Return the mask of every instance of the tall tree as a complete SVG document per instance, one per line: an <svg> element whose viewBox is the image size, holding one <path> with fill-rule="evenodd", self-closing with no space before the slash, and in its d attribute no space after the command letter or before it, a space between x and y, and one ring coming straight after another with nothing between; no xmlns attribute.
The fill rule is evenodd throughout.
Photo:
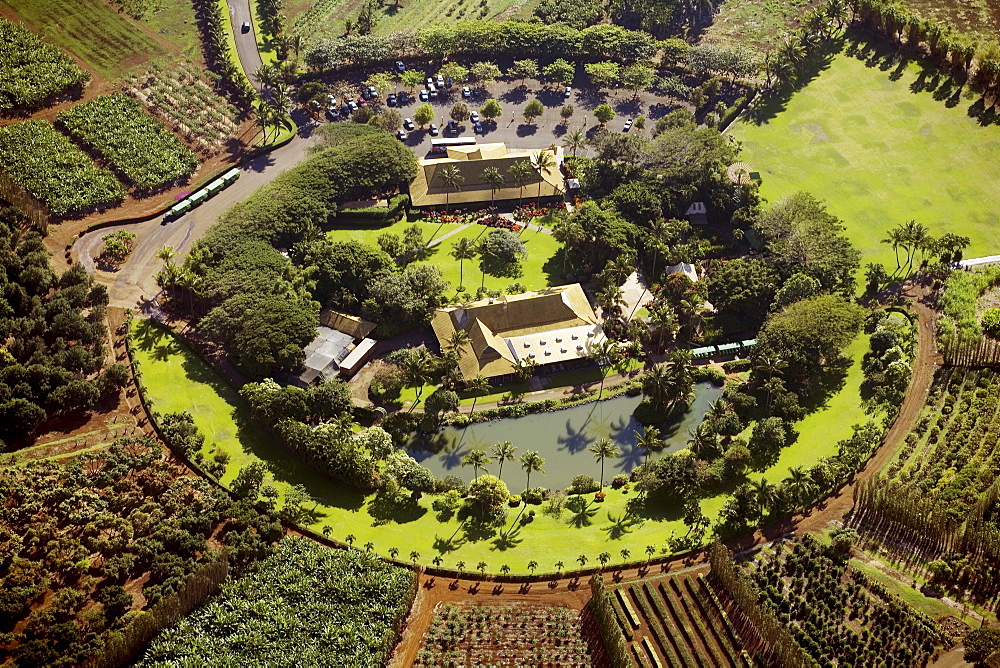
<svg viewBox="0 0 1000 668"><path fill-rule="evenodd" d="M443 183L450 189L457 192L461 189L461 185L465 179L464 175L453 165L449 165L441 169L439 175ZM448 209L450 197L450 192L446 192L446 214Z"/></svg>
<svg viewBox="0 0 1000 668"><path fill-rule="evenodd" d="M541 457L537 451L526 451L520 458L521 468L525 471L527 476L526 483L526 489L530 489L530 477L533 472L538 472L545 476L545 472L542 468L545 463L545 459Z"/></svg>
<svg viewBox="0 0 1000 668"><path fill-rule="evenodd" d="M471 239L467 237L463 237L454 243L452 247L451 256L460 261L460 284L457 289L460 292L464 290L464 261L473 259L478 252L476 243Z"/></svg>
<svg viewBox="0 0 1000 668"><path fill-rule="evenodd" d="M510 460L514 459L516 448L510 441L506 441L494 445L492 449L492 453L499 465L498 477L502 477L502 470L504 462Z"/></svg>
<svg viewBox="0 0 1000 668"><path fill-rule="evenodd" d="M495 194L496 190L502 187L505 181L504 176L497 167L487 167L481 172L481 177L484 182L491 187L491 207L495 201Z"/></svg>
<svg viewBox="0 0 1000 668"><path fill-rule="evenodd" d="M603 489L604 469L605 459L609 457L614 458L620 455L619 449L614 445L610 439L606 438L602 438L592 445L588 450L594 455L595 460L599 461L601 466L600 484Z"/></svg>
<svg viewBox="0 0 1000 668"><path fill-rule="evenodd" d="M474 469L474 479L479 477L478 472L479 468L483 468L485 472L485 467L492 463L492 459L489 458L484 450L477 448L472 450L462 458L462 466L472 466Z"/></svg>

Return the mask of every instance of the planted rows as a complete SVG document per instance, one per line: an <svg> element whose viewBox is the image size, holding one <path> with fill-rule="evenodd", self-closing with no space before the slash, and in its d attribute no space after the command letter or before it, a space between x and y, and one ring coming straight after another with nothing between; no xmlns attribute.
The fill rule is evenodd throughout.
<svg viewBox="0 0 1000 668"><path fill-rule="evenodd" d="M16 109L38 106L73 86L82 86L90 81L90 74L77 66L73 59L55 47L48 44L21 24L0 18L0 114Z"/></svg>
<svg viewBox="0 0 1000 668"><path fill-rule="evenodd" d="M223 150L226 140L234 136L239 128L240 112L214 91L212 81L192 65L182 65L172 71L163 71L153 68L141 75L133 75L127 80L128 92L142 102L150 112L165 123L168 127L207 154L217 154Z"/></svg>
<svg viewBox="0 0 1000 668"><path fill-rule="evenodd" d="M737 667L753 664L744 650L743 643L717 598L703 579L686 576L652 578L623 586L616 591L620 604L615 606L621 628L636 630L632 645L634 659L640 666L648 663L691 668ZM630 620L629 607L639 616L638 627ZM651 656L648 647L641 638L646 637L655 651Z"/></svg>
<svg viewBox="0 0 1000 668"><path fill-rule="evenodd" d="M369 554L353 550L332 550L300 538L285 538L256 571L224 586L221 593L157 637L137 666L172 665L315 666L336 664L361 668L384 666L417 590L414 572L382 562Z"/></svg>
<svg viewBox="0 0 1000 668"><path fill-rule="evenodd" d="M89 156L47 122L35 119L0 128L0 169L14 184L45 205L51 214L61 216L83 212L94 207L120 201L125 193L123 186L110 171L97 167Z"/></svg>
<svg viewBox="0 0 1000 668"><path fill-rule="evenodd" d="M774 550L749 563L748 572L760 591L762 604L772 609L805 653L821 665L878 665L907 666L926 665L946 640L944 633L930 618L915 611L859 571L849 568L843 554L834 548L824 547L807 534L800 541L787 546L778 543Z"/></svg>
<svg viewBox="0 0 1000 668"><path fill-rule="evenodd" d="M583 636L578 612L567 607L534 605L474 605L468 606L447 604L438 608L417 657L416 666L420 667L465 665L476 666L526 665L558 667L582 667L592 665L587 644Z"/></svg>
<svg viewBox="0 0 1000 668"><path fill-rule="evenodd" d="M198 165L198 158L156 120L147 114L135 99L120 93L101 96L58 113L58 121L75 140L92 150L102 158L128 182L143 190L155 189L174 182L193 173Z"/></svg>

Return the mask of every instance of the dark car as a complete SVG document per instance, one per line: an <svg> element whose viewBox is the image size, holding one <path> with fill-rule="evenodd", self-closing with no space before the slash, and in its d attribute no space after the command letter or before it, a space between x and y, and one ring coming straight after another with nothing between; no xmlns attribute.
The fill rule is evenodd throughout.
<svg viewBox="0 0 1000 668"><path fill-rule="evenodd" d="M348 104L343 104L340 109L341 116L345 116L349 115L352 110L351 109Z"/></svg>
<svg viewBox="0 0 1000 668"><path fill-rule="evenodd" d="M390 94L387 98L386 102L388 106L392 107L396 106L397 102L397 98L395 94Z"/></svg>
<svg viewBox="0 0 1000 668"><path fill-rule="evenodd" d="M450 78L449 77L446 81L445 85L449 88L453 87L454 83L452 79Z"/></svg>
<svg viewBox="0 0 1000 668"><path fill-rule="evenodd" d="M397 101L400 106L407 104L410 100L409 95L405 92L402 91L397 94Z"/></svg>
<svg viewBox="0 0 1000 668"><path fill-rule="evenodd" d="M449 120L447 124L448 129L449 131L453 131L457 129L457 124L455 120Z"/></svg>
<svg viewBox="0 0 1000 668"><path fill-rule="evenodd" d="M438 136L439 132L438 126L435 124L431 124L429 130L431 136Z"/></svg>
<svg viewBox="0 0 1000 668"><path fill-rule="evenodd" d="M408 118L404 119L403 124L404 129L408 131L412 131L415 127L413 122L411 118Z"/></svg>
<svg viewBox="0 0 1000 668"><path fill-rule="evenodd" d="M482 123L477 121L473 125L475 133L479 134L483 134L484 133Z"/></svg>
<svg viewBox="0 0 1000 668"><path fill-rule="evenodd" d="M244 21L241 25L241 32L244 33L249 33L251 29L251 23L248 21Z"/></svg>
<svg viewBox="0 0 1000 668"><path fill-rule="evenodd" d="M396 61L395 66L398 72L403 73L406 69L406 68L405 64L401 61Z"/></svg>
<svg viewBox="0 0 1000 668"><path fill-rule="evenodd" d="M373 86L368 86L367 89L370 98L376 98L380 95L379 94L378 90Z"/></svg>

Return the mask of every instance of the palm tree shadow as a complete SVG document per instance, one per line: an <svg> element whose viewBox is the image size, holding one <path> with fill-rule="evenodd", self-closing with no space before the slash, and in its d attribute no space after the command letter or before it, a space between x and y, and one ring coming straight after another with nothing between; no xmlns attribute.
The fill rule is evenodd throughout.
<svg viewBox="0 0 1000 668"><path fill-rule="evenodd" d="M618 540L632 532L633 528L642 524L642 520L631 514L627 511L623 513L617 518L613 517L609 511L608 516L608 520L613 523L605 530L609 540Z"/></svg>
<svg viewBox="0 0 1000 668"><path fill-rule="evenodd" d="M565 505L574 513L567 523L576 528L584 528L590 526L593 518L597 513L597 509L591 509L592 503L587 503L582 497L578 496L579 501L574 504L575 508L571 506L572 500Z"/></svg>

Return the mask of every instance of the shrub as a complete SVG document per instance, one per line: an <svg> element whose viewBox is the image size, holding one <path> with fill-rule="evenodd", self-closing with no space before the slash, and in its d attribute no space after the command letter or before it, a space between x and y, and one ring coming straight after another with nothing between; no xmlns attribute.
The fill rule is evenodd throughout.
<svg viewBox="0 0 1000 668"><path fill-rule="evenodd" d="M750 359L739 359L725 362L722 366L724 371L727 373L736 373L745 371L749 371L752 367L752 363Z"/></svg>
<svg viewBox="0 0 1000 668"><path fill-rule="evenodd" d="M526 489L521 496L523 500L526 504L537 505L542 503L546 496L546 491L542 488L534 488L530 489Z"/></svg>
<svg viewBox="0 0 1000 668"><path fill-rule="evenodd" d="M600 491L600 484L592 476L581 474L574 477L567 491L574 494L585 494Z"/></svg>
<svg viewBox="0 0 1000 668"><path fill-rule="evenodd" d="M989 308L983 315L981 322L984 331L988 334L995 337L1000 337L1000 308Z"/></svg>
<svg viewBox="0 0 1000 668"><path fill-rule="evenodd" d="M511 507L516 507L520 505L522 501L522 496L516 494L511 496L508 502Z"/></svg>
<svg viewBox="0 0 1000 668"><path fill-rule="evenodd" d="M725 374L721 371L717 369L709 367L695 367L692 372L692 377L695 382L710 382L717 387L721 387L725 382Z"/></svg>
<svg viewBox="0 0 1000 668"><path fill-rule="evenodd" d="M629 481L627 475L623 474L619 474L614 476L613 480L611 485L613 489L619 489L627 485Z"/></svg>

